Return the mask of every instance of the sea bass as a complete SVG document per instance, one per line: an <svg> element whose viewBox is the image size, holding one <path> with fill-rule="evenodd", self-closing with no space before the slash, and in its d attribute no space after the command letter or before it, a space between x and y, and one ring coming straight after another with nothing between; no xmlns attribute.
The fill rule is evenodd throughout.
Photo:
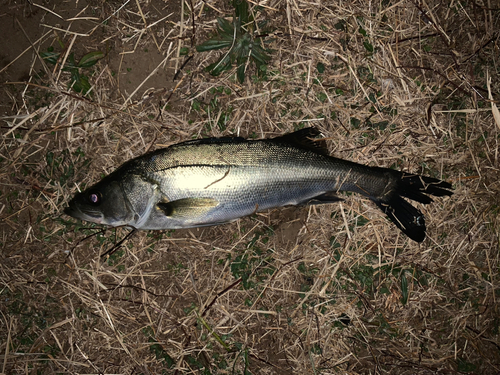
<svg viewBox="0 0 500 375"><path fill-rule="evenodd" d="M324 141L313 139L320 134L316 128L307 128L272 139L254 140L232 137L191 140L151 152L127 162L93 186L73 198L65 210L66 214L78 219L113 226L129 226L137 229L154 230L188 228L223 224L263 210L290 205L303 205L331 203L342 200L335 194L340 191L351 191L367 197L377 205L401 231L413 240L420 242L424 240L426 229L424 216L421 211L410 204L405 198L426 204L433 202L429 196L448 196L452 194L452 184L431 177L421 176L386 168L367 166L329 156Z"/></svg>

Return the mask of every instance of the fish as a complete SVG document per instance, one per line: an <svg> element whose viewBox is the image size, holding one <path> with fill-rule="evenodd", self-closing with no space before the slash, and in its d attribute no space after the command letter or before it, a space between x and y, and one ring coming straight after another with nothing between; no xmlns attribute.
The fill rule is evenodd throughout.
<svg viewBox="0 0 500 375"><path fill-rule="evenodd" d="M224 224L261 211L286 206L301 206L327 204L341 201L338 192L353 192L369 198L408 238L421 243L426 237L425 217L420 210L412 205L408 200L426 204L433 202L432 196L441 197L453 195L452 185L448 182L434 178L388 168L364 165L330 156L324 138L319 138L320 132L316 127L309 127L273 138L250 140L239 137L227 137L190 140L150 152L126 162L93 186L75 195L63 212L73 218L114 227L123 226L144 230L158 230L203 227Z"/></svg>

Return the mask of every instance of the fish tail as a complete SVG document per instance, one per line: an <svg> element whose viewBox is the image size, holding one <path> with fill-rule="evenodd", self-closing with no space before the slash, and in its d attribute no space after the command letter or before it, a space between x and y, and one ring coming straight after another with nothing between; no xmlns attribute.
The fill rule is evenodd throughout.
<svg viewBox="0 0 500 375"><path fill-rule="evenodd" d="M434 196L448 196L454 194L449 190L453 188L450 183L430 177L416 175L390 170L391 174L395 177L395 183L389 192L381 197L370 197L376 204L402 232L414 241L421 242L425 239L426 231L425 218L421 211L408 202L405 198L425 204L431 203L433 201L429 195Z"/></svg>

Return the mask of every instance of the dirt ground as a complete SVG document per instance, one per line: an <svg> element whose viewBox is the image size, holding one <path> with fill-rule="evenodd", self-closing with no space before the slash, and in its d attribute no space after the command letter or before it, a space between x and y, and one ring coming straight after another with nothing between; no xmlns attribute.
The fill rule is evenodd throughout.
<svg viewBox="0 0 500 375"><path fill-rule="evenodd" d="M500 274L499 92L500 4L496 1L295 1L273 0L249 3L250 19L228 43L233 47L246 37L266 50L270 60L258 68L250 51L244 57L244 80L238 79L236 63L215 77L206 68L229 53L229 48L200 52L195 48L210 38L219 39L217 17L232 21L239 3L222 1L102 0L76 1L0 1L0 128L0 374L293 374L500 374ZM253 138L274 137L312 125L321 131L333 156L368 165L389 167L452 182L455 195L435 198L432 204L418 206L426 216L427 238L420 244L405 237L369 199L346 193L338 204L284 208L266 211L220 226L180 230L130 232L128 228L109 228L73 219L62 213L69 200L129 159L189 139L238 135Z"/></svg>

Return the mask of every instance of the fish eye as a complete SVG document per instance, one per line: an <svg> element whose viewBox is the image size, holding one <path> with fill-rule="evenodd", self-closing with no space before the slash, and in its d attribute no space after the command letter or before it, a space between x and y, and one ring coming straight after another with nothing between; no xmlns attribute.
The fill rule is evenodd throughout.
<svg viewBox="0 0 500 375"><path fill-rule="evenodd" d="M98 191L90 191L87 196L88 200L91 204L96 206L100 205L100 204L102 200L102 196L100 192Z"/></svg>

